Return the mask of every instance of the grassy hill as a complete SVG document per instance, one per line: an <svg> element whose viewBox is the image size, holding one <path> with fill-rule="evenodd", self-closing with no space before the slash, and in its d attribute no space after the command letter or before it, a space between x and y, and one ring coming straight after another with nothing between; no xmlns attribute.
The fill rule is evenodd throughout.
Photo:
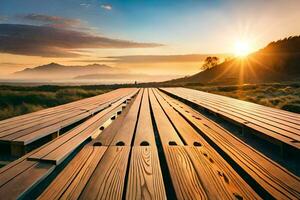
<svg viewBox="0 0 300 200"><path fill-rule="evenodd" d="M171 85L179 85L205 84L203 85L212 84L221 84L230 85L250 83L259 83L272 82L291 81L300 80L300 36L296 36L273 42L272 42L264 48L250 55L246 58L235 58L220 64L210 69L203 71L191 76L164 82L164 84Z"/></svg>

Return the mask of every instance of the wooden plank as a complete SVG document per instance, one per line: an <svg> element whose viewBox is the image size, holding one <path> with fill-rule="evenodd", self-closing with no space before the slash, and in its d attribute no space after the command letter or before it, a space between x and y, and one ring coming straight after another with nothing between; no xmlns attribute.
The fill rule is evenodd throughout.
<svg viewBox="0 0 300 200"><path fill-rule="evenodd" d="M183 145L183 144L175 129L173 127L163 110L159 104L155 96L154 95L152 89L149 94L151 105L152 110L154 115L154 118L159 134L162 144L163 145Z"/></svg>
<svg viewBox="0 0 300 200"><path fill-rule="evenodd" d="M233 117L235 117L240 118L247 121L247 123L243 123L242 125L251 128L260 127L253 130L255 130L264 134L275 140L278 140L288 145L297 149L299 149L300 147L300 136L295 131L294 133L281 129L269 124L244 115L242 116L232 111L228 110L220 110L220 107L215 106L210 104L210 103L199 100L197 102L201 101L201 103L202 104L197 104L201 106L214 111L214 112L231 119L233 115ZM251 123L257 126L252 126L250 127ZM272 133L269 132L271 131Z"/></svg>
<svg viewBox="0 0 300 200"><path fill-rule="evenodd" d="M61 119L58 118L51 122L52 121L50 121L46 123L42 123L37 126L33 126L32 128L26 129L22 131L19 131L14 134L9 135L5 137L1 138L1 140L6 141L14 140L15 142L19 142L24 143L24 145L28 144L36 140L49 134L57 131L71 124L73 124L83 119L88 117L94 113L87 112L85 111L81 111L81 113L73 113L73 114ZM98 107L99 110L102 110L108 107L112 102L111 101L106 103L105 103ZM34 139L33 141L31 140Z"/></svg>
<svg viewBox="0 0 300 200"><path fill-rule="evenodd" d="M29 123L29 126L24 128L24 129L19 130L17 129L11 129L2 133L1 134L1 140L12 140L25 135L33 132L38 131L44 128L50 127L61 122L61 121L65 119L65 120L84 114L88 114L88 113L84 111L79 111L81 112L77 112L69 113L66 115L62 117L57 116L57 118L51 119L50 117L49 121L45 120L43 123L41 120L41 123L30 125Z"/></svg>
<svg viewBox="0 0 300 200"><path fill-rule="evenodd" d="M123 107L122 113L117 117L115 121L102 131L100 135L94 140L94 143L96 143L99 145L105 146L109 146L114 138L119 129L125 122L125 118L132 105L132 102L128 102L128 103L127 107L125 104Z"/></svg>
<svg viewBox="0 0 300 200"><path fill-rule="evenodd" d="M199 177L209 199L217 199L217 197L221 197L224 199L232 199L236 198L241 197L245 199L258 199L259 197L250 187L234 170L218 153L215 149L206 142L188 123L185 119L181 116L163 99L161 95L166 96L161 93L155 91L157 98L177 130L181 136L188 146L185 148L192 162L195 169L199 175Z"/></svg>
<svg viewBox="0 0 300 200"><path fill-rule="evenodd" d="M27 145L39 139L58 131L67 126L75 123L90 116L90 114L86 112L76 116L75 116L64 121L56 123L47 127L40 129L36 131L30 132L29 133L27 132L20 134L10 135L6 137L1 138L2 141L12 141L16 143L21 143L19 144Z"/></svg>
<svg viewBox="0 0 300 200"><path fill-rule="evenodd" d="M221 159L219 155L205 147L194 147L186 146L184 148L191 160L195 169L199 176L202 184L205 189L207 195L209 199L218 199L222 196L222 199L261 199L245 181L227 164L225 160Z"/></svg>
<svg viewBox="0 0 300 200"><path fill-rule="evenodd" d="M38 160L48 161L57 164L61 163L65 158L81 144L87 139L92 136L95 131L110 118L113 114L118 112L121 109L123 100L121 100L117 103L116 103L107 109L99 113L73 130L71 130L71 134L66 134L54 141L47 145L42 149L29 157L29 159Z"/></svg>
<svg viewBox="0 0 300 200"><path fill-rule="evenodd" d="M6 165L1 168L0 169L0 177L1 177L7 173L11 173L7 171L14 169L18 165L24 161L26 161L29 156L30 156L41 149L43 147L39 147L39 148L32 151L21 157L16 160L13 161Z"/></svg>
<svg viewBox="0 0 300 200"><path fill-rule="evenodd" d="M155 140L154 133L151 116L150 112L149 95L149 89L145 89L142 101L140 113L137 125L136 133L135 134L134 145L137 146L143 145L148 146L148 145L153 146L155 146Z"/></svg>
<svg viewBox="0 0 300 200"><path fill-rule="evenodd" d="M268 107L254 103L228 97L220 95L204 92L197 90L190 89L186 88L176 88L176 90L179 90L183 92L188 92L191 94L197 95L200 96L200 94L209 95L207 96L213 97L217 99L220 99L225 102L234 102L234 104L241 105L241 106L251 108L251 109L267 111L270 113L275 114L286 117L290 119L294 119L299 120L299 114L287 111L274 108ZM195 92L196 90L196 94Z"/></svg>
<svg viewBox="0 0 300 200"><path fill-rule="evenodd" d="M103 102L103 98L107 99L108 98L114 98L123 94L134 92L134 91L138 89L134 88L120 88L100 95L72 102L54 107L45 109L31 113L26 114L19 116L0 121L0 129L2 130L3 127L7 126L11 127L13 125L18 125L30 121L34 119L38 119L44 116L55 114L58 112L62 111L63 112L68 109L75 109L73 108L79 109L85 106L85 104L89 103L90 102L99 102L97 103Z"/></svg>
<svg viewBox="0 0 300 200"><path fill-rule="evenodd" d="M199 144L201 145L202 143L202 141L199 135L185 120L185 119L180 116L166 101L162 98L160 94L159 95L155 89L154 92L156 95L158 101L162 107L169 119L172 121L173 125L176 129L180 135L183 140L184 140L185 144L192 146Z"/></svg>
<svg viewBox="0 0 300 200"><path fill-rule="evenodd" d="M298 135L273 126L271 125L257 120L246 116L241 116L235 113L236 112L220 110L218 109L213 111L220 115L224 116L232 120L234 116L236 118L240 118L246 121L247 122L241 125L243 125L257 131L270 137L276 140L279 140L284 143L292 147L299 149L300 147L300 136ZM218 107L214 106L208 106L204 105L207 109L212 110ZM250 124L256 125L254 126L250 126ZM296 142L291 142L293 141L298 141Z"/></svg>
<svg viewBox="0 0 300 200"><path fill-rule="evenodd" d="M11 167L6 170L1 172L0 175L0 187L1 187L11 180L13 179L24 171L30 168L36 164L36 162L34 161L30 161L24 160Z"/></svg>
<svg viewBox="0 0 300 200"><path fill-rule="evenodd" d="M0 196L3 197L8 200L12 199L16 199L21 197L32 188L45 178L52 172L55 167L55 166L48 163L40 163L36 162L33 166L23 171L8 182L2 186L0 188Z"/></svg>
<svg viewBox="0 0 300 200"><path fill-rule="evenodd" d="M205 189L202 185L199 176L194 168L193 164L185 150L183 146L165 146L164 149L167 162L173 185L176 193L177 199L181 200L186 199L208 199Z"/></svg>
<svg viewBox="0 0 300 200"><path fill-rule="evenodd" d="M109 101L115 101L120 98L124 96L137 91L137 89L132 89L130 90L125 90L118 93L114 92L113 94L105 95L101 96L99 103L94 102L94 106L91 107L92 104L88 104L84 103L83 105L78 105L78 112L73 112L66 116L64 116L68 118L60 118L58 117L52 120L54 121L48 120L43 123L39 123L35 125L30 126L20 131L19 128L13 128L8 130L1 133L2 138L0 140L5 141L9 141L14 140L17 142L24 142L25 146L27 144L26 142L31 142L31 139L35 137L38 139L52 133L57 131L62 128L69 125L81 120L91 115L98 110L100 110L106 107L110 104ZM83 106L90 107L91 110L88 112L79 108ZM78 104L78 102L73 102L74 106ZM59 106L59 109L66 108L62 106ZM98 105L101 101L101 106ZM80 102L83 103L81 99ZM31 134L28 136L26 135Z"/></svg>
<svg viewBox="0 0 300 200"><path fill-rule="evenodd" d="M221 111L228 112L226 113L231 113L235 116L238 116L249 121L258 122L262 122L268 125L272 126L272 128L278 132L286 133L287 135L291 133L295 134L295 138L296 137L300 135L296 133L300 132L300 127L295 124L281 120L277 120L273 117L270 117L265 115L249 113L245 109L241 110L242 109L237 109L236 106L232 107L233 106L225 106L224 104L220 103L215 103L209 99L202 98L199 100L194 101L199 103L217 108Z"/></svg>
<svg viewBox="0 0 300 200"><path fill-rule="evenodd" d="M183 88L178 88L170 90L177 92L176 91L181 93L192 100L205 99L210 102L219 103L222 105L231 106L235 108L238 108L244 111L251 113L253 115L261 114L264 116L269 116L271 121L272 120L279 119L283 123L287 123L291 125L291 126L298 125L298 130L299 128L300 122L300 118L299 114L289 112L256 104L232 98L214 94Z"/></svg>
<svg viewBox="0 0 300 200"><path fill-rule="evenodd" d="M130 149L130 147L126 146L110 146L107 150L104 155L85 187L79 198L80 199L104 199L102 200L110 199L121 200L122 198L123 191L126 171Z"/></svg>
<svg viewBox="0 0 300 200"><path fill-rule="evenodd" d="M161 107L154 94L151 89L150 96L150 101L159 135L161 139L163 149L166 159L171 178L176 194L177 199L207 199L207 196L205 190L201 184L199 177L193 166L190 159L186 153L183 148L183 144L169 120ZM175 146L170 146L169 141L175 141L176 144L171 144Z"/></svg>
<svg viewBox="0 0 300 200"><path fill-rule="evenodd" d="M233 111L237 111L239 113L247 114L245 115L253 117L263 120L268 120L269 122L270 123L279 126L276 124L281 124L285 125L287 129L284 130L288 130L290 129L291 131L300 130L300 125L298 125L299 121L290 119L288 121L285 116L275 115L273 114L275 113L269 113L264 110L260 110L249 108L246 106L241 105L231 102L224 101L221 99L204 96L201 96L201 100L205 100L209 102L214 104L214 105L229 109Z"/></svg>
<svg viewBox="0 0 300 200"><path fill-rule="evenodd" d="M33 120L29 122L31 123L22 124L18 126L19 125L10 126L9 129L3 130L5 131L0 132L0 137L3 137L14 133L23 131L24 132L25 130L29 132L32 131L34 131L42 127L47 126L47 124L51 124L52 121L60 121L71 115L72 116L77 115L81 113L83 113L84 112L77 109L76 110L72 110L60 113L58 113L55 115L50 116L46 118L40 118L35 121Z"/></svg>
<svg viewBox="0 0 300 200"><path fill-rule="evenodd" d="M81 193L91 176L105 152L108 147L95 147L88 145L82 149L63 170L52 182L43 192L37 199L46 199L44 200L53 199L78 199Z"/></svg>
<svg viewBox="0 0 300 200"><path fill-rule="evenodd" d="M122 109L124 99L128 97L124 97L124 98L115 103L110 107L108 109L104 110L93 117L86 121L82 124L73 129L56 140L49 143L42 148L30 157L33 159L39 159L43 157L51 152L66 142L73 138L80 133L84 131L91 130L92 133L99 125L100 127L100 125L98 121L102 122L103 121L102 117L106 119L115 113Z"/></svg>
<svg viewBox="0 0 300 200"><path fill-rule="evenodd" d="M167 199L160 166L158 155L156 148L151 146L133 146L132 151L130 165L128 182L126 195L126 199L130 200L133 199L155 199L160 200Z"/></svg>
<svg viewBox="0 0 300 200"><path fill-rule="evenodd" d="M278 164L269 159L233 135L228 131L186 105L177 101L176 105L174 100L169 101L175 109L183 115L187 120L193 124L211 140L216 145L251 177L263 188L274 197L278 199L284 199L288 198L293 199L300 199L300 179ZM185 112L187 110L190 112Z"/></svg>
<svg viewBox="0 0 300 200"><path fill-rule="evenodd" d="M64 104L60 106L64 106L65 105L65 107L58 108L47 114L48 113L38 115L34 115L34 113L24 114L29 116L21 120L18 120L10 122L8 125L4 126L5 125L0 126L0 128L1 132L6 131L17 128L21 128L23 126L29 126L36 123L41 123L39 122L49 118L53 118L55 116L60 115L64 115L65 113L78 112L87 111L86 109L80 108L86 106L85 104L71 107L67 106L68 104ZM57 107L53 107L52 109L56 108ZM48 109L43 109L46 110Z"/></svg>
<svg viewBox="0 0 300 200"><path fill-rule="evenodd" d="M143 89L141 89L138 94L131 106L130 109L125 117L124 122L126 122L122 124L116 134L111 144L112 145L130 146L134 134L135 128L137 121L139 110L142 99L143 93Z"/></svg>

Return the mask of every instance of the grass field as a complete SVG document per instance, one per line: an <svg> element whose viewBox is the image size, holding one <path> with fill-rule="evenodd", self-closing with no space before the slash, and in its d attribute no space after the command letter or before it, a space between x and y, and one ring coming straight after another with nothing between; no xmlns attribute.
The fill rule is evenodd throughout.
<svg viewBox="0 0 300 200"><path fill-rule="evenodd" d="M67 103L81 99L97 95L110 91L112 89L105 88L101 89L97 88L79 87L53 86L28 87L10 86L0 86L0 120L23 114L32 112L51 107Z"/></svg>
<svg viewBox="0 0 300 200"><path fill-rule="evenodd" d="M218 94L235 98L256 103L267 106L281 109L297 113L300 113L300 81L295 83L281 83L259 84L248 85L236 86L187 86L190 88L208 92Z"/></svg>

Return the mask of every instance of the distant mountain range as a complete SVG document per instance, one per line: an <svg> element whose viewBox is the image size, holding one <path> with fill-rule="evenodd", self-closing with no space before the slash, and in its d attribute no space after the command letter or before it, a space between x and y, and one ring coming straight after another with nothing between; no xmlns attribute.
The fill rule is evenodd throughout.
<svg viewBox="0 0 300 200"><path fill-rule="evenodd" d="M74 79L81 80L94 80L92 81L99 80L118 80L118 82L121 82L122 80L125 82L131 81L144 82L150 82L157 81L155 82L163 81L167 80L171 78L177 78L182 76L168 75L156 75L138 74L90 74L88 75L84 75L75 77Z"/></svg>
<svg viewBox="0 0 300 200"><path fill-rule="evenodd" d="M167 84L171 85L178 84L235 84L254 83L263 82L286 81L300 80L300 36L296 36L273 42L272 42L264 48L250 55L246 58L234 58L224 62L210 69L203 71L191 76L163 82L163 84Z"/></svg>
<svg viewBox="0 0 300 200"><path fill-rule="evenodd" d="M21 71L17 72L15 72L12 76L12 77L20 79L72 79L78 76L86 75L91 74L106 74L106 75L118 73L125 73L128 71L125 69L116 68L105 65L99 64L95 64L80 66L67 66L56 63L51 63L49 64L40 66L32 68L27 68Z"/></svg>
<svg viewBox="0 0 300 200"><path fill-rule="evenodd" d="M13 79L47 81L47 80L62 81L66 80L68 81L72 80L75 82L89 81L94 82L120 83L134 83L135 81L140 82L151 82L155 81L157 82L161 81L165 81L171 78L177 78L181 76L163 75L158 75L136 74L130 74L127 69L112 67L105 65L99 64L95 64L80 66L67 66L55 63L51 63L49 64L40 66L32 68L27 68L21 71L15 73L11 76Z"/></svg>

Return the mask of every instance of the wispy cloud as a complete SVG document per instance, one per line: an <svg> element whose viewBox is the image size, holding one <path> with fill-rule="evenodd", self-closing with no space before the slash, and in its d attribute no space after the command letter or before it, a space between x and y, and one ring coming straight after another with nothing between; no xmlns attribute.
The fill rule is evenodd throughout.
<svg viewBox="0 0 300 200"><path fill-rule="evenodd" d="M112 10L112 6L109 4L102 4L101 7L102 8L106 10Z"/></svg>
<svg viewBox="0 0 300 200"><path fill-rule="evenodd" d="M8 19L7 16L4 16L0 15L0 23L2 20L2 22L7 20Z"/></svg>
<svg viewBox="0 0 300 200"><path fill-rule="evenodd" d="M127 40L115 39L91 34L87 32L56 28L56 27L27 25L13 24L0 24L0 52L7 53L24 55L48 57L77 57L82 55L77 51L81 49L110 48L149 48L162 46L162 44L136 42Z"/></svg>
<svg viewBox="0 0 300 200"><path fill-rule="evenodd" d="M48 15L31 13L32 14L22 15L18 15L17 17L28 21L42 23L42 25L60 28L69 28L80 27L84 24L83 23L82 21L78 19L74 19L57 16L52 16Z"/></svg>
<svg viewBox="0 0 300 200"><path fill-rule="evenodd" d="M195 62L199 62L203 61L206 57L211 56L217 56L221 58L223 58L229 56L228 54L187 54L183 55L139 55L121 56L117 56L105 57L101 59L85 60L75 60L78 62L102 62L121 63L182 63Z"/></svg>
<svg viewBox="0 0 300 200"><path fill-rule="evenodd" d="M90 7L90 4L88 3L80 3L80 6L86 7L86 8Z"/></svg>
<svg viewBox="0 0 300 200"><path fill-rule="evenodd" d="M10 66L15 67L13 66L18 66L22 65L23 67L24 64L9 62L1 62L0 65L0 67L4 66L5 67Z"/></svg>

